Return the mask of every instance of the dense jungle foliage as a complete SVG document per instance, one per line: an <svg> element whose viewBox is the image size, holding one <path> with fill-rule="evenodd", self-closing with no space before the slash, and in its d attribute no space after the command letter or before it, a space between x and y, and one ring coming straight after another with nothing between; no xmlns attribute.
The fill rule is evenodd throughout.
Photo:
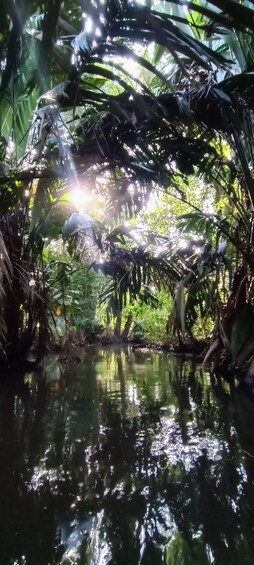
<svg viewBox="0 0 254 565"><path fill-rule="evenodd" d="M170 0L166 1L104 0L2 0L0 10L0 284L0 351L2 365L22 364L29 356L38 359L59 339L66 355L75 341L92 340L103 332L125 337L131 334L139 338L184 343L201 338L209 340L205 359L215 356L219 367L225 365L252 374L254 370L254 215L254 141L253 137L254 47L254 0Z"/></svg>

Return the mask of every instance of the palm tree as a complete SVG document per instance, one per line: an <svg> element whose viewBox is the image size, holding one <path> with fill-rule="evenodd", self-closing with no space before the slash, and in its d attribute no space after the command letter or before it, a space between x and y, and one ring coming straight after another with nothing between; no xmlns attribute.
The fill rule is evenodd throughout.
<svg viewBox="0 0 254 565"><path fill-rule="evenodd" d="M155 12L138 14L148 41L155 39L156 30L160 30L162 39L156 38L171 54L180 71L177 83L177 93L161 80L160 87L163 93L156 94L148 92L144 84L139 84L140 92L134 91L129 84L124 84L127 91L106 98L99 92L95 95L84 91L82 82L83 105L88 102L82 125L78 130L77 154L92 160L92 167L96 164L116 172L124 170L130 184L137 179L144 192L150 189L152 183L157 183L166 190L170 189L182 198L177 185L177 175L186 176L197 171L218 191L225 194L231 205L231 221L215 213L208 218L233 247L236 255L233 293L225 305L221 304L219 289L217 293L218 303L218 317L215 341L212 346L213 351L218 346L235 366L249 358L253 349L247 333L242 340L236 339L248 319L252 319L253 231L249 209L253 210L254 196L252 172L253 156L252 126L253 120L252 93L253 86L251 70L253 65L252 46L253 11L251 6L230 1L226 3L210 2L210 8L190 2L186 20L193 34L183 34L171 22L176 16ZM216 52L201 44L200 38L206 34L212 44L212 36L219 33L222 37L226 32L230 37L229 45L220 39ZM120 204L128 203L128 186L126 182L116 193L112 191L115 204L118 199L115 195L120 193ZM235 74L231 64L222 58L220 51L227 55L237 55L237 74ZM82 71L101 73L84 57ZM132 23L129 13L138 15L133 7L125 9L125 15L130 31ZM221 148L224 141L230 148L232 158L227 158ZM110 80L113 75L103 69L102 74ZM94 115L94 105L90 106L91 98L96 101L97 110ZM189 19L195 15L193 26ZM174 31L174 50L171 42ZM190 55L189 46L195 51ZM234 36L228 30L234 28ZM219 13L215 8L224 8ZM118 84L123 79L118 75ZM181 2L170 2L172 6ZM232 347L236 341L238 349ZM86 138L87 130L91 136Z"/></svg>
<svg viewBox="0 0 254 565"><path fill-rule="evenodd" d="M67 2L17 2L4 2L2 24L7 40L1 45L2 79L0 90L2 115L1 148L3 159L1 180L20 207L20 188L13 184L13 177L25 190L30 182L28 208L37 202L45 208L50 200L52 182L57 178L70 184L85 180L97 189L106 193L114 213L125 218L139 210L145 203L152 189L157 186L185 200L185 193L179 185L179 177L185 181L189 174L199 174L230 202L232 222L218 213L207 218L231 245L236 257L233 293L226 304L221 304L218 288L218 312L217 345L231 354L230 361L237 364L251 358L252 346L248 343L246 356L232 356L233 329L245 304L247 316L252 309L253 245L252 211L254 206L252 125L253 121L252 91L253 43L254 10L252 2L229 0L193 1L186 4L181 0L174 0L148 7L124 0L109 0L103 4L95 2L88 7L81 0L74 5ZM143 69L143 75L133 76L133 64ZM30 110L36 110L30 128L26 117ZM225 143L232 155L225 155ZM42 6L43 19L38 13ZM37 184L36 179L44 179Z"/></svg>

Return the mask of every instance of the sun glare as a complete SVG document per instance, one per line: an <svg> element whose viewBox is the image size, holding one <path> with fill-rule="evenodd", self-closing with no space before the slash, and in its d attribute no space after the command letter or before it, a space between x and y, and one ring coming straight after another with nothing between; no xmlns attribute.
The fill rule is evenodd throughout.
<svg viewBox="0 0 254 565"><path fill-rule="evenodd" d="M91 195L79 188L77 189L73 189L71 192L71 200L76 209L80 211L84 211L84 210L87 206L87 205L91 203L92 197Z"/></svg>

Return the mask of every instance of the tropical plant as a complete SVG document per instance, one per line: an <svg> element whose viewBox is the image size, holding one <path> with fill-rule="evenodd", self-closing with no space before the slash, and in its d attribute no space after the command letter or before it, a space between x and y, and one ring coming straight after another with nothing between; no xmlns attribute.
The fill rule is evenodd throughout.
<svg viewBox="0 0 254 565"><path fill-rule="evenodd" d="M217 346L235 366L252 358L252 344L242 344L245 355L232 354L232 331L244 306L252 312L253 246L252 211L254 206L253 161L253 37L254 13L252 1L218 0L184 2L177 0L140 5L127 0L109 0L104 3L96 2L88 6L82 2L25 2L5 2L2 6L2 27L4 40L0 43L2 62L1 102L2 122L1 134L2 170L1 180L14 196L13 181L22 182L21 191L27 190L26 182L33 182L27 209L36 203L45 210L52 191L50 187L55 178L61 179L60 187L79 186L85 180L88 189L104 195L108 203L107 221L112 223L116 217L122 222L143 207L152 190L159 188L186 202L186 192L183 186L190 174L202 176L210 195L210 187L217 193L218 201L224 196L229 204L226 218L222 209L209 214L194 207L197 217L211 222L215 229L231 245L234 271L232 296L223 302L217 291ZM185 280L179 284L187 288L193 272L190 257L182 262L182 272L177 271L177 276ZM133 277L145 263L142 249L131 270ZM169 273L170 261L165 265L157 258L153 262L153 269L166 269ZM116 286L128 279L115 268ZM36 111L30 127L26 116L32 108ZM125 260L132 262L131 253L125 249ZM7 261L5 261L4 286L7 284ZM216 281L218 268L211 268ZM133 72L138 68L143 70L140 74ZM34 179L42 179L36 186ZM195 256L195 267L200 263ZM134 284L133 297L137 295Z"/></svg>
<svg viewBox="0 0 254 565"><path fill-rule="evenodd" d="M137 300L133 306L127 307L127 313L132 315L132 332L133 338L139 340L140 338L146 343L150 343L159 344L168 342L168 337L166 329L167 325L168 315L172 307L172 298L169 292L164 288L159 291L158 290L154 292L157 302L155 308L151 305Z"/></svg>
<svg viewBox="0 0 254 565"><path fill-rule="evenodd" d="M56 343L63 342L69 339L78 343L83 343L94 339L102 332L102 327L96 315L96 309L98 301L99 292L102 285L101 277L97 275L93 269L86 267L79 261L73 259L62 246L53 242L48 251L47 266L47 273L48 289L50 296L51 320L50 326Z"/></svg>

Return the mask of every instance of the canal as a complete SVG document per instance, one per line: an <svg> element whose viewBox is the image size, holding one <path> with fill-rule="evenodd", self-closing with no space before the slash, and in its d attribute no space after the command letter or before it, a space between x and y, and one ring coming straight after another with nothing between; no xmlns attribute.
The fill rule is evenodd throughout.
<svg viewBox="0 0 254 565"><path fill-rule="evenodd" d="M47 358L39 371L25 375L23 379L2 379L0 385L0 565L203 565L252 564L254 552L254 401L238 391L234 392L211 383L209 372L191 360L129 349L110 349L91 348L84 350L81 364L61 365L54 356Z"/></svg>

